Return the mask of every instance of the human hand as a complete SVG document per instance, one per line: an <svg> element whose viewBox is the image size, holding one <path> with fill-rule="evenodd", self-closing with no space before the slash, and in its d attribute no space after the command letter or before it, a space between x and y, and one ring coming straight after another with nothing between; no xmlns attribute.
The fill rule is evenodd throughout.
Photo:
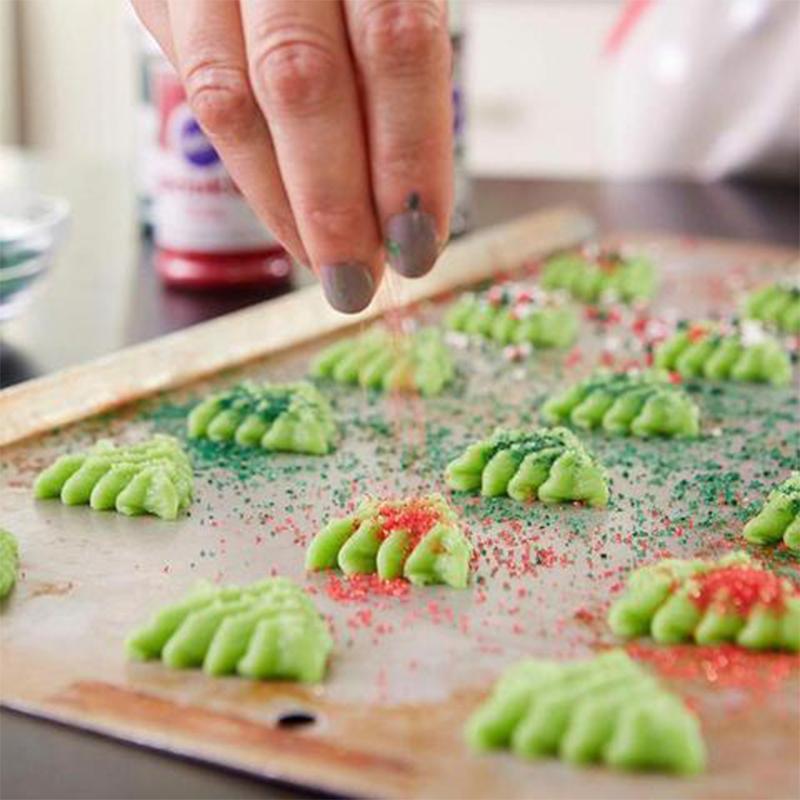
<svg viewBox="0 0 800 800"><path fill-rule="evenodd" d="M450 78L451 56L444 0L132 0L138 14L181 76L192 111L257 215L296 259L316 271L331 305L344 312L356 312L367 306L380 282L385 257L398 273L415 278L428 272L447 236L452 200L452 114Z"/></svg>

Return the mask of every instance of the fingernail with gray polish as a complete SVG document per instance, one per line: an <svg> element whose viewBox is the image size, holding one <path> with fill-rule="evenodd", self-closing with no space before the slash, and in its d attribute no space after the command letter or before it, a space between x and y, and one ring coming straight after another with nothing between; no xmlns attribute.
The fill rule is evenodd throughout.
<svg viewBox="0 0 800 800"><path fill-rule="evenodd" d="M373 296L375 287L372 273L367 265L356 261L350 261L321 266L320 277L324 292L330 304L336 309L345 313L355 313L362 310L368 306Z"/></svg>
<svg viewBox="0 0 800 800"><path fill-rule="evenodd" d="M420 201L418 193L409 194L404 211L391 217L386 224L386 248L390 264L395 271L406 277L412 278L424 276L433 267L439 252L439 244L437 240L435 223L433 217L419 208Z"/></svg>

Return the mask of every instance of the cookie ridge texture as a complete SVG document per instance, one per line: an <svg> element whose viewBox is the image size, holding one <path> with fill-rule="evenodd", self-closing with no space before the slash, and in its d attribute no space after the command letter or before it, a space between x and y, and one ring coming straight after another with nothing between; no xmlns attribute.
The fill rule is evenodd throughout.
<svg viewBox="0 0 800 800"><path fill-rule="evenodd" d="M763 545L776 544L782 540L791 551L800 552L800 471L795 471L769 494L765 503L757 515L748 521L743 530L744 538L751 543Z"/></svg>
<svg viewBox="0 0 800 800"><path fill-rule="evenodd" d="M540 279L541 286L548 290L564 290L578 300L593 304L609 300L630 304L651 299L656 289L656 271L651 261L643 255L629 255L613 250L600 250L595 253L574 251L556 255L545 262Z"/></svg>
<svg viewBox="0 0 800 800"><path fill-rule="evenodd" d="M403 578L416 585L443 584L456 588L467 586L472 548L461 528L456 514L440 494L395 500L365 497L353 515L331 520L316 535L307 549L306 568L310 571L340 568L346 575L375 574L384 581Z"/></svg>
<svg viewBox="0 0 800 800"><path fill-rule="evenodd" d="M326 348L312 363L310 372L313 377L382 391L415 392L425 396L439 395L455 378L455 366L452 354L439 331L433 328L424 328L413 332L394 335L387 329L376 327L359 336L343 339Z"/></svg>
<svg viewBox="0 0 800 800"><path fill-rule="evenodd" d="M659 370L612 372L602 371L550 397L543 406L541 412L543 420L549 424L567 424L586 429L601 428L610 433L643 437L656 436L688 438L696 437L699 432L699 408L687 393L671 382L667 372Z"/></svg>
<svg viewBox="0 0 800 800"><path fill-rule="evenodd" d="M698 720L681 699L664 688L655 677L621 650L611 650L587 660L566 662L532 659L515 664L502 675L488 699L469 719L465 732L468 744L476 751L507 749L525 759L556 757L575 765L602 763L618 769L659 771L687 775L703 772L706 761L706 751Z"/></svg>
<svg viewBox="0 0 800 800"><path fill-rule="evenodd" d="M800 280L794 280L776 281L763 286L747 295L744 301L742 311L745 318L758 320L768 324L779 331L790 334L800 334Z"/></svg>
<svg viewBox="0 0 800 800"><path fill-rule="evenodd" d="M126 515L152 514L166 520L175 520L191 503L193 492L193 478L191 461L176 438L158 434L150 439L130 445L116 445L108 440L101 440L85 451L62 456L39 474L34 485L34 496L39 499L60 498L65 505L88 505L95 510L114 510Z"/></svg>
<svg viewBox="0 0 800 800"><path fill-rule="evenodd" d="M307 594L298 586L286 578L271 578L246 586L218 586L202 581L183 599L156 612L147 623L131 633L124 646L130 660L143 661L159 659L168 667L181 669L198 668L213 676L237 674L246 678L285 680L315 683L323 680L333 643L327 624Z"/></svg>
<svg viewBox="0 0 800 800"><path fill-rule="evenodd" d="M19 567L19 552L18 543L15 536L6 530L0 529L0 600L4 599L12 590L16 583Z"/></svg>
<svg viewBox="0 0 800 800"><path fill-rule="evenodd" d="M531 430L507 430L499 428L488 438L470 445L462 455L450 462L445 471L446 484L455 491L479 492L487 498L506 495L519 502L539 500L545 503L583 502L591 506L602 507L607 505L609 497L608 479L604 469L572 431L562 427Z"/></svg>
<svg viewBox="0 0 800 800"><path fill-rule="evenodd" d="M527 343L537 348L564 348L573 343L577 337L579 324L575 312L560 299L533 284L509 282L497 285L483 292L463 294L446 312L444 320L445 326L452 330L489 339L503 345Z"/></svg>
<svg viewBox="0 0 800 800"><path fill-rule="evenodd" d="M710 321L680 323L675 333L655 347L653 356L655 367L676 372L684 378L704 378L708 380L767 383L777 386L787 385L791 380L792 370L790 358L777 339L765 332L760 323L746 321L739 326Z"/></svg>
<svg viewBox="0 0 800 800"><path fill-rule="evenodd" d="M625 638L650 636L659 644L675 644L692 641L699 645L734 643L749 649L800 651L800 587L764 567L743 552L734 552L717 561L668 559L634 570L628 577L624 593L610 608L608 622L613 634Z"/></svg>
<svg viewBox="0 0 800 800"><path fill-rule="evenodd" d="M318 455L325 455L333 449L338 430L330 404L314 385L306 381L291 383L264 383L244 382L227 390L209 396L191 411L187 420L188 435L193 438L206 438L213 441L232 442L244 447L259 447L265 450Z"/></svg>

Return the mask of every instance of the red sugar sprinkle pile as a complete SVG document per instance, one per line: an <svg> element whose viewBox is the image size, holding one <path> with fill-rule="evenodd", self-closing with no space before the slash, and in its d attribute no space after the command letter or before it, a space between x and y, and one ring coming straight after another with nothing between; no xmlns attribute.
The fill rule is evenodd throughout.
<svg viewBox="0 0 800 800"><path fill-rule="evenodd" d="M333 575L329 575L325 588L327 595L336 602L345 603L359 603L368 602L372 597L381 596L398 597L403 598L408 596L411 588L409 583L401 579L383 580L375 574L366 574L364 575L355 575L343 578Z"/></svg>
<svg viewBox="0 0 800 800"><path fill-rule="evenodd" d="M381 537L385 537L395 530L405 530L409 535L411 540L409 545L413 548L419 540L425 536L441 518L440 511L423 500L412 500L404 503L387 503L380 507L379 512L382 527L380 533Z"/></svg>
<svg viewBox="0 0 800 800"><path fill-rule="evenodd" d="M633 643L625 648L632 658L649 664L665 678L683 680L701 680L718 686L755 691L776 691L784 681L800 669L800 657L794 654L753 652L730 644L715 646L679 645L664 647L656 647Z"/></svg>
<svg viewBox="0 0 800 800"><path fill-rule="evenodd" d="M742 567L727 567L709 572L698 579L698 588L692 595L693 602L702 609L721 604L723 608L745 616L757 605L762 605L777 611L782 610L786 597L790 594L787 583L775 574L764 570Z"/></svg>
<svg viewBox="0 0 800 800"><path fill-rule="evenodd" d="M565 361L565 367L572 367L576 365L582 361L583 357L582 352L578 346L576 346L567 354Z"/></svg>
<svg viewBox="0 0 800 800"><path fill-rule="evenodd" d="M687 335L690 342L695 343L700 341L708 335L709 331L703 325L695 324L690 327Z"/></svg>
<svg viewBox="0 0 800 800"><path fill-rule="evenodd" d="M622 259L618 253L614 252L604 252L599 255L596 260L596 264L600 270L609 274L616 272L622 263Z"/></svg>

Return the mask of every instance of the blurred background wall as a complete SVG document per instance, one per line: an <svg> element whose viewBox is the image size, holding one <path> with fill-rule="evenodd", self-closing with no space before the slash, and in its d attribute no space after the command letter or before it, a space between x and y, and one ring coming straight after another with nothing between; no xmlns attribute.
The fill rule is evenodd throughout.
<svg viewBox="0 0 800 800"><path fill-rule="evenodd" d="M595 67L604 38L621 4L616 0L551 0L544 2L501 0L470 0L464 4L467 31L470 161L474 172L557 175L597 174L599 167L596 117L599 75ZM13 113L4 110L0 139L66 155L92 154L128 158L135 132L135 72L133 59L134 27L126 0L0 0L0 50L4 58L0 73L0 96L10 109L17 108L18 126ZM6 63L18 67L18 78Z"/></svg>
<svg viewBox="0 0 800 800"><path fill-rule="evenodd" d="M18 141L19 135L18 125L19 119L17 103L17 67L15 16L15 6L7 0L0 0L0 144Z"/></svg>
<svg viewBox="0 0 800 800"><path fill-rule="evenodd" d="M730 173L736 166L764 163L767 149L774 162L777 140L780 144L772 173L797 177L800 106L800 0L453 0L460 3L465 18L468 112L468 163L475 174L559 177L637 177L667 174L714 178ZM66 156L90 155L129 160L134 150L136 122L135 22L127 0L0 0L0 143L17 143ZM644 11L623 45L612 57L606 52L615 32L637 8Z"/></svg>
<svg viewBox="0 0 800 800"><path fill-rule="evenodd" d="M5 26L0 23L1 52L15 62L15 72L16 96L2 104L17 107L16 143L61 155L89 154L122 158L130 156L135 125L133 40L128 5L125 0L0 0ZM5 142L14 141L4 130ZM0 90L7 91L9 87L0 85Z"/></svg>

